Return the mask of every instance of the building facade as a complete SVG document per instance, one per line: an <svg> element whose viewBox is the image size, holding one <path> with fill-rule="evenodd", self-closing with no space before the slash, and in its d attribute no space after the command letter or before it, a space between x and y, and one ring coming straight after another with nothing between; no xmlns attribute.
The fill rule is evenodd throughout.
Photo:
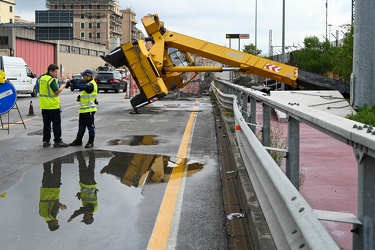
<svg viewBox="0 0 375 250"><path fill-rule="evenodd" d="M119 10L122 14L122 35L121 42L124 43L134 40L144 39L144 35L143 32L136 27L137 23L136 18L136 14L132 9L128 8L124 10Z"/></svg>
<svg viewBox="0 0 375 250"><path fill-rule="evenodd" d="M121 39L122 35L122 14L120 11L120 6L118 1L114 0L47 0L46 3L48 10L73 10L74 16L74 38L88 41L96 43L105 44L109 50L112 37Z"/></svg>
<svg viewBox="0 0 375 250"><path fill-rule="evenodd" d="M14 17L15 19L14 11L14 7L15 5L14 0L0 0L0 23L14 23Z"/></svg>

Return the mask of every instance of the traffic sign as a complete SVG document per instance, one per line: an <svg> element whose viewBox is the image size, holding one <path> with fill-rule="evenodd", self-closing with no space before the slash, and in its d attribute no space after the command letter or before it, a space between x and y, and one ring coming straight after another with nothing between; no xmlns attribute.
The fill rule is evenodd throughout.
<svg viewBox="0 0 375 250"><path fill-rule="evenodd" d="M0 84L0 115L1 115L8 112L11 108L12 109L16 102L17 96L16 90L14 86L10 82L6 81L5 82L5 83Z"/></svg>
<svg viewBox="0 0 375 250"><path fill-rule="evenodd" d="M249 37L249 34L226 34L226 38L229 39L235 38L238 39L249 39L250 35Z"/></svg>
<svg viewBox="0 0 375 250"><path fill-rule="evenodd" d="M236 38L238 39L240 34L226 34L226 37L227 39Z"/></svg>

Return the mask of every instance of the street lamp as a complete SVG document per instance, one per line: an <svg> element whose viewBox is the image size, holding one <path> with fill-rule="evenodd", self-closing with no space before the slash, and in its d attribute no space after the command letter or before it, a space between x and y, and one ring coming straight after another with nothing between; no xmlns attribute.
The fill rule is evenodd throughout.
<svg viewBox="0 0 375 250"><path fill-rule="evenodd" d="M254 46L255 44L255 49L257 49L257 0L255 0L255 42Z"/></svg>
<svg viewBox="0 0 375 250"><path fill-rule="evenodd" d="M330 41L331 31L331 27L334 25L331 24L326 25L329 27L329 32L328 37L325 37L329 40L327 41ZM326 34L326 36L327 36L327 35Z"/></svg>

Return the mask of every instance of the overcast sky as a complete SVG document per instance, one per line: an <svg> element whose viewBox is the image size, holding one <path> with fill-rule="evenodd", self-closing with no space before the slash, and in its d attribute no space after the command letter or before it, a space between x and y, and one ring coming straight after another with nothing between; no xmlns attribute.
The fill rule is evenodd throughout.
<svg viewBox="0 0 375 250"><path fill-rule="evenodd" d="M144 30L140 19L148 13L158 14L167 29L173 31L225 46L229 47L229 40L225 38L225 34L250 34L250 39L241 40L240 48L242 49L244 44L255 43L255 30L257 30L257 47L266 55L269 51L269 31L272 30L272 44L277 51L282 44L282 0L188 0L119 0L121 9L131 8L137 13L138 29ZM303 41L306 36L317 36L322 41L326 33L326 22L332 25L327 28L334 36L342 24L351 24L351 0L328 0L328 8L326 8L326 0L285 0L285 46L303 45ZM45 10L45 0L15 0L15 14L20 15L22 19L34 21L35 17L34 10ZM237 49L239 45L237 39L231 39L231 47ZM255 13L257 13L257 26L255 22ZM257 1L257 11L254 9ZM331 40L335 39L331 34ZM342 38L342 32L339 37Z"/></svg>

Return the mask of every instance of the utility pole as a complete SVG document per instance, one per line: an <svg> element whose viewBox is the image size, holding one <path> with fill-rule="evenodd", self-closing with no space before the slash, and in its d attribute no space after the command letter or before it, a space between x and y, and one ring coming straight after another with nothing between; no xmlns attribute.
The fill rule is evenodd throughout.
<svg viewBox="0 0 375 250"><path fill-rule="evenodd" d="M325 31L326 35L325 38L328 39L328 35L327 31L328 25L328 0L326 0L326 24L325 25L326 29L326 33Z"/></svg>
<svg viewBox="0 0 375 250"><path fill-rule="evenodd" d="M353 59L353 73L351 85L351 104L354 109L357 109L366 105L371 106L375 105L375 67L371 62L375 59L375 31L373 28L369 28L368 25L375 22L375 17L373 14L373 10L374 4L373 0L356 0L355 11L354 34Z"/></svg>
<svg viewBox="0 0 375 250"><path fill-rule="evenodd" d="M255 44L255 49L257 49L257 0L255 0L255 42L254 46Z"/></svg>
<svg viewBox="0 0 375 250"><path fill-rule="evenodd" d="M280 63L285 63L285 0L283 0L282 15L282 62ZM281 83L281 90L285 90L285 84L283 83Z"/></svg>

